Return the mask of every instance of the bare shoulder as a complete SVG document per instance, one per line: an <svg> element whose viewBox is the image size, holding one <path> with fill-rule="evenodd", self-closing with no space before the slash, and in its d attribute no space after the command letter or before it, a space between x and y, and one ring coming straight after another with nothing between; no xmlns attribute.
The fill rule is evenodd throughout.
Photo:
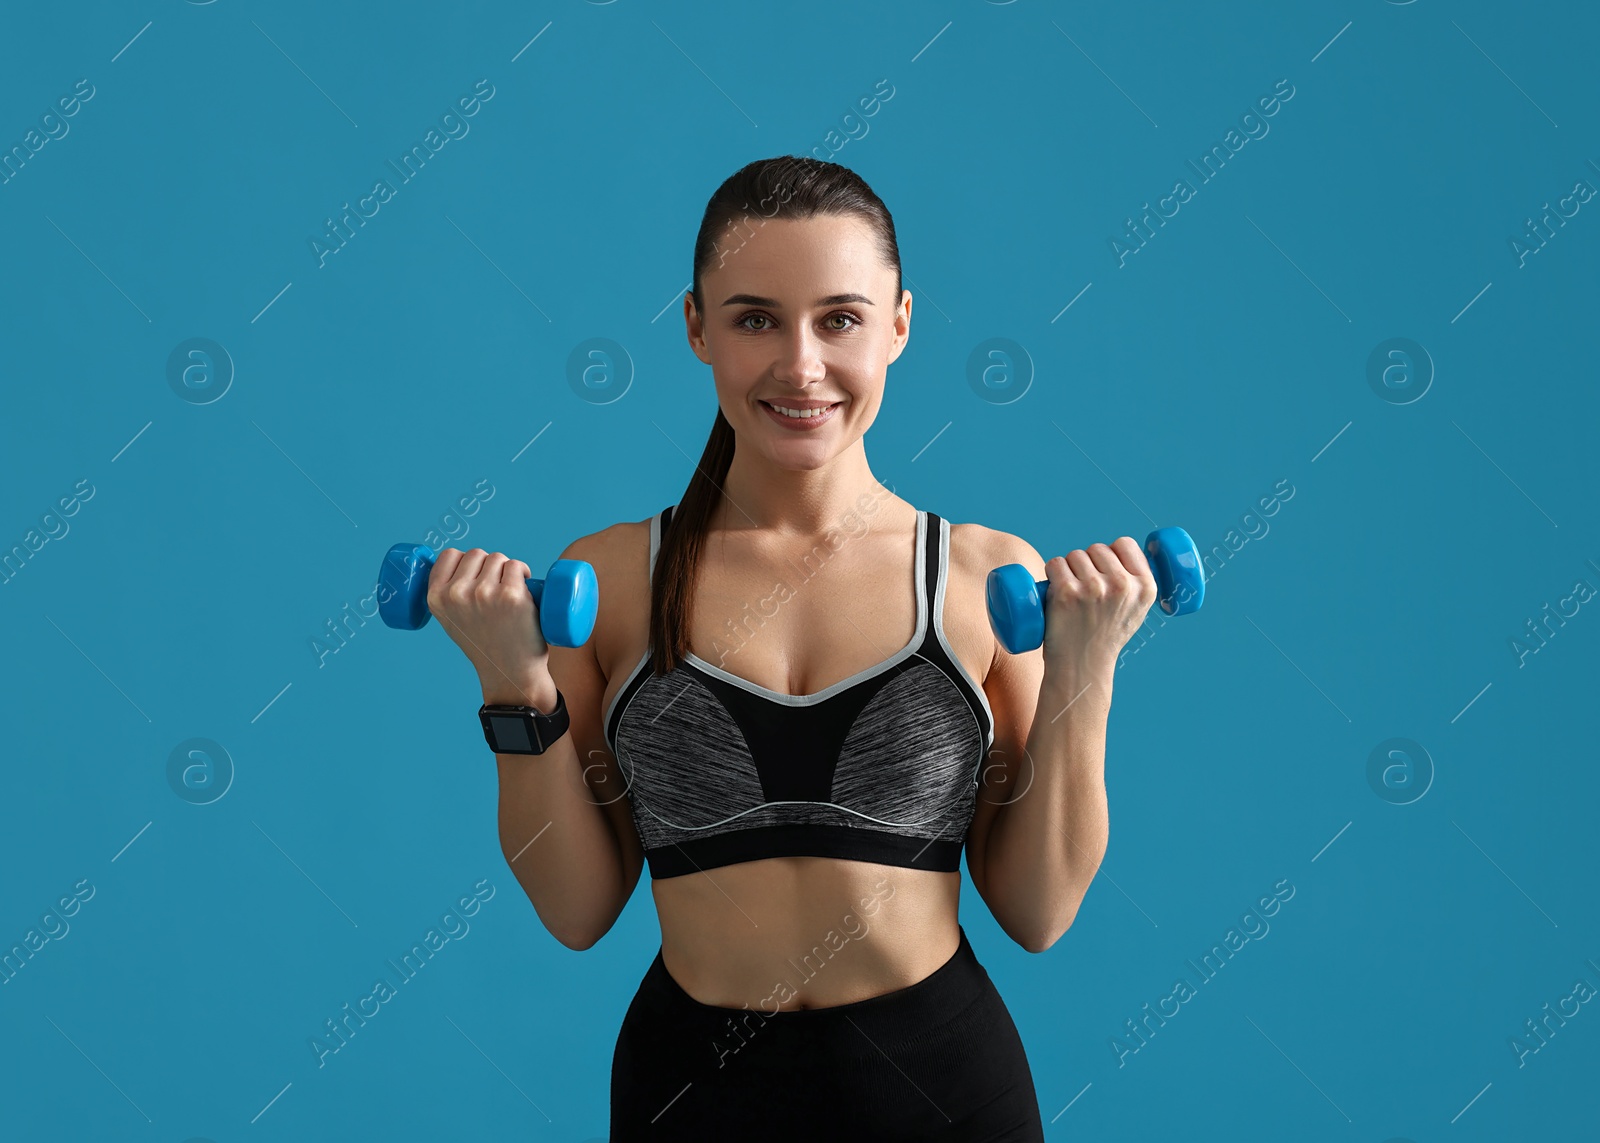
<svg viewBox="0 0 1600 1143"><path fill-rule="evenodd" d="M990 570L1012 563L1023 564L1038 582L1046 578L1044 560L1029 542L1012 534L975 523L952 523L950 529L950 577L956 586L946 596L945 626L981 667L974 675L984 685L997 664L1005 655L989 624L986 605L986 582Z"/></svg>
<svg viewBox="0 0 1600 1143"><path fill-rule="evenodd" d="M594 653L605 676L612 674L608 668L636 653L631 651L632 642L643 622L639 615L648 615L649 553L651 516L641 521L618 521L598 531L574 538L561 553L561 558L586 561L593 567L601 601L592 643Z"/></svg>
<svg viewBox="0 0 1600 1143"><path fill-rule="evenodd" d="M1031 543L1016 535L975 523L951 524L951 558L961 571L984 577L994 568L1013 563L1023 564L1040 581L1046 577L1044 559Z"/></svg>
<svg viewBox="0 0 1600 1143"><path fill-rule="evenodd" d="M648 561L648 539L651 520L648 518L642 521L618 521L596 532L574 538L561 553L561 558L583 560L595 567L598 578L603 566L613 574L626 574L629 570L628 565L632 558L638 556L643 543L643 560Z"/></svg>

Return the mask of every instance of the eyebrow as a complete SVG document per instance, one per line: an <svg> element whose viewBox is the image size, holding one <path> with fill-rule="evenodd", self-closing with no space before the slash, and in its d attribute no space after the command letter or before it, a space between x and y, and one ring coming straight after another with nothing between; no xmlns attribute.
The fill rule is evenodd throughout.
<svg viewBox="0 0 1600 1143"><path fill-rule="evenodd" d="M849 303L873 304L870 298L858 293L845 293L832 295L819 299L815 304L816 308ZM748 294L735 294L728 298L722 305L755 305L781 309L781 304L774 299Z"/></svg>

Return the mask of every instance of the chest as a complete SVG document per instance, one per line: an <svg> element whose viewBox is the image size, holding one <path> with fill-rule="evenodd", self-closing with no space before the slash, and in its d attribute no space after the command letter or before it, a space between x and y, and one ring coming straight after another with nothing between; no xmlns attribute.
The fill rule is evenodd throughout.
<svg viewBox="0 0 1600 1143"><path fill-rule="evenodd" d="M928 566L909 535L867 535L848 542L838 550L772 541L755 544L739 541L710 545L702 559L689 626L691 651L699 658L773 693L811 696L894 656L932 621Z"/></svg>
<svg viewBox="0 0 1600 1143"><path fill-rule="evenodd" d="M984 566L964 545L963 525L951 525L941 560L937 535L919 539L911 532L854 536L839 546L710 538L699 560L689 623L689 653L773 696L812 696L866 672L903 652L923 628L937 625L958 668L980 689L996 649L984 605ZM608 594L595 642L609 681L602 709L609 709L648 647L650 592L647 532L644 528L637 572Z"/></svg>

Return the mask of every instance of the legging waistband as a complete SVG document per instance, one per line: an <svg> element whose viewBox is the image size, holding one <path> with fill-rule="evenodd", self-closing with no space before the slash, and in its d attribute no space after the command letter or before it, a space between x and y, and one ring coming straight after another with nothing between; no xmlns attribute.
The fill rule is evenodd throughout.
<svg viewBox="0 0 1600 1143"><path fill-rule="evenodd" d="M638 1000L663 1016L720 1024L730 1017L754 1012L792 1029L839 1022L847 1018L884 1020L915 1012L918 1023L929 1027L956 1017L992 987L987 973L977 959L963 927L958 926L958 948L949 960L922 980L905 987L859 1001L823 1007L773 1011L765 1007L728 1007L704 1004L689 995L667 971L659 948L639 987Z"/></svg>

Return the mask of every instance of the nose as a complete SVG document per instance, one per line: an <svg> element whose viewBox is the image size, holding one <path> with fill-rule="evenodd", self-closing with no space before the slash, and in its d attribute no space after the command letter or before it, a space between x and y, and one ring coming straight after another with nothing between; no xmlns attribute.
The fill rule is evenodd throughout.
<svg viewBox="0 0 1600 1143"><path fill-rule="evenodd" d="M796 328L781 339L775 339L777 354L772 365L773 376L778 380L798 386L805 386L822 380L826 374L822 339L802 323L796 323Z"/></svg>

